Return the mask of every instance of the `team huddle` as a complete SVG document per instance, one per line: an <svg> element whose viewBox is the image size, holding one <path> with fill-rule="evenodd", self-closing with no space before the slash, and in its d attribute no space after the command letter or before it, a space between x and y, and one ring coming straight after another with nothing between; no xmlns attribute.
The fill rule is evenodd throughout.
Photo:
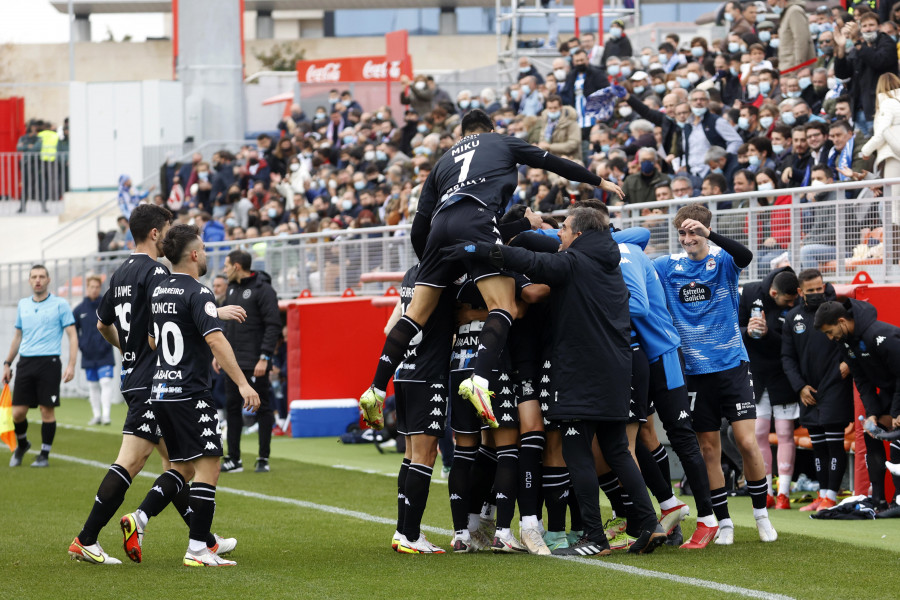
<svg viewBox="0 0 900 600"><path fill-rule="evenodd" d="M515 182L517 163L545 169L621 196L621 189L574 164L512 138L494 134L490 120L477 109L463 119L461 140L439 160L424 187L410 236L421 263L407 272L372 385L360 398L360 412L369 426L382 428L385 390L392 375L395 381L398 433L407 436L407 449L398 477L398 522L391 546L400 553L443 553L420 530L439 438L443 436L448 407L455 448L448 484L454 529L453 552L530 552L536 554L608 555L614 549L646 554L665 543L687 549L734 544L734 526L728 511L720 432L724 420L732 426L761 542L774 542L779 537L769 518L771 476L757 441L757 403L776 389L767 379L755 394L744 336L763 337L768 326L778 329L776 358L781 352L781 325L800 294L804 299L789 315L810 321L810 334L793 341L797 344L828 345L830 357L814 357L798 346L790 383L805 405L800 421L818 435L850 423L846 397L828 392L831 368L849 383L845 353L824 338L851 340L841 320L841 335L831 332L839 306L844 317L863 309L825 301L825 286L818 271L774 273L763 293L782 310L743 312L737 278L754 257L741 243L710 230L712 213L700 203L681 207L673 220L683 252L650 260L643 251L650 235L646 229L611 230L606 206L593 200L575 204L558 230L532 230L530 210L500 215ZM673 495L667 452L654 433L655 412L682 464L697 505L697 528L686 543L680 525L690 508ZM831 507L846 464L830 460L825 443L815 446L822 493L814 508ZM871 419L891 427L890 403L872 401ZM599 505L599 489L603 489L615 513L604 522ZM520 515L520 537L513 536L511 527L517 501ZM865 371L848 360L855 379ZM647 489L661 506L656 515ZM884 451L881 447L881 475L884 479ZM879 372L879 386L890 378Z"/></svg>

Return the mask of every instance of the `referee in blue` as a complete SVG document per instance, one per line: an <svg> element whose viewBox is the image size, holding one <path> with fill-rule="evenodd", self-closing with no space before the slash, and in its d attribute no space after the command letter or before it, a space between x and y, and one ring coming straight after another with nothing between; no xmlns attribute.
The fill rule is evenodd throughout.
<svg viewBox="0 0 900 600"><path fill-rule="evenodd" d="M29 281L34 295L19 301L17 310L16 329L7 358L4 362L3 383L8 383L13 379L12 362L20 354L13 390L13 419L18 446L9 463L10 467L21 466L23 457L32 446L27 438L27 413L29 408L40 407L42 422L41 432L42 442L40 455L32 463L31 467L46 467L56 430L55 409L60 403L60 382L73 380L78 352L78 343L73 312L66 301L49 292L50 279L48 270L42 265L35 265L30 270ZM67 333L69 344L68 363L63 374L61 367L61 340L63 332Z"/></svg>

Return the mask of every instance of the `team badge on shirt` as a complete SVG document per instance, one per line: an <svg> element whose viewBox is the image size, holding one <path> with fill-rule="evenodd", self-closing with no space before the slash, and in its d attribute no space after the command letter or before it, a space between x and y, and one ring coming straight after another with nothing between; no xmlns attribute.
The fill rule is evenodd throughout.
<svg viewBox="0 0 900 600"><path fill-rule="evenodd" d="M709 256L709 257L706 263L706 270L709 271L714 270L716 266L716 264L715 260L713 256Z"/></svg>
<svg viewBox="0 0 900 600"><path fill-rule="evenodd" d="M207 314L212 317L217 317L217 308L214 302L210 301L205 304L204 309Z"/></svg>

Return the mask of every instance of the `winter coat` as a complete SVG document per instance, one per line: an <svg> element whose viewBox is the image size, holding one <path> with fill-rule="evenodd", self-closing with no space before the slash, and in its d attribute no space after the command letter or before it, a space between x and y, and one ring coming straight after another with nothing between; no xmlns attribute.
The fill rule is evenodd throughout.
<svg viewBox="0 0 900 600"><path fill-rule="evenodd" d="M778 50L779 68L782 72L808 61L816 58L816 49L809 30L809 19L806 12L804 0L789 0L780 21L778 34L780 42Z"/></svg>
<svg viewBox="0 0 900 600"><path fill-rule="evenodd" d="M895 132L900 132L900 107L900 89L896 89L884 94L879 95L878 102L878 111L874 119L872 136L862 148L861 154L867 156L876 155L876 166L889 157L900 161L900 156L892 150L891 146L885 141L884 131L893 127Z"/></svg>
<svg viewBox="0 0 900 600"><path fill-rule="evenodd" d="M866 412L866 417L882 415L881 403L878 399L878 395L890 398L890 413L892 417L900 416L900 328L877 320L877 309L867 302L848 299L843 302L854 322L854 334L838 344L844 357L844 361L848 364Z"/></svg>
<svg viewBox="0 0 900 600"><path fill-rule="evenodd" d="M242 324L235 321L225 321L225 335L232 347L239 366L244 371L253 370L262 355L272 356L281 333L282 326L276 293L271 284L271 277L263 271L257 271L237 282L230 281L223 306L234 305L243 307L247 313L247 318Z"/></svg>
<svg viewBox="0 0 900 600"><path fill-rule="evenodd" d="M851 79L849 86L849 93L854 114L860 109L864 110L867 119L872 119L875 113L875 96L874 91L879 77L885 73L898 74L898 66L897 45L888 35L879 32L873 45L862 42L860 46L852 49L841 58L836 58L834 68L836 77L842 79Z"/></svg>
<svg viewBox="0 0 900 600"><path fill-rule="evenodd" d="M583 90L583 96L586 98L596 91L609 86L608 80L605 69L601 67L595 67L588 65L584 74L585 78ZM566 77L565 84L560 92L563 103L570 106L574 106L575 100L575 82L579 72L573 68Z"/></svg>
<svg viewBox="0 0 900 600"><path fill-rule="evenodd" d="M562 106L560 117L551 135L549 152L556 155L580 155L581 141L581 130L578 124L577 114L572 106ZM547 110L545 109L528 133L528 141L534 145L544 140L548 122Z"/></svg>
<svg viewBox="0 0 900 600"><path fill-rule="evenodd" d="M754 390L758 400L765 389L769 392L771 404L776 405L790 404L799 400L784 372L781 361L782 331L789 309L779 307L769 293L775 277L780 273L786 271L794 271L789 267L782 267L771 271L763 281L747 283L743 287L739 304L738 317L744 343L750 362L750 369L753 376ZM747 328L752 308L761 308L764 314L768 330L764 336L758 339L750 336Z"/></svg>
<svg viewBox="0 0 900 600"><path fill-rule="evenodd" d="M621 255L608 230L591 230L583 233L564 251L557 253L534 253L522 248L500 246L505 268L528 275L534 282L547 283L552 288L551 309L553 323L552 364L552 379L555 392L549 403L548 419L556 420L626 421L629 415L631 359L629 313L629 295L619 265Z"/></svg>
<svg viewBox="0 0 900 600"><path fill-rule="evenodd" d="M73 310L79 348L82 354L81 365L82 369L94 369L99 367L116 365L113 353L113 348L103 337L97 328L98 317L97 312L102 296L94 300L86 298L77 306Z"/></svg>
<svg viewBox="0 0 900 600"><path fill-rule="evenodd" d="M813 394L817 405L809 407L801 404L800 422L803 426L846 425L853 419L853 397L852 378L841 376L839 364L843 361L839 347L828 339L826 335L814 328L815 312L802 303L788 312L783 326L781 355L782 367L794 391L798 393L808 384L817 391ZM826 300L835 300L835 293L832 284L826 284L825 293Z"/></svg>

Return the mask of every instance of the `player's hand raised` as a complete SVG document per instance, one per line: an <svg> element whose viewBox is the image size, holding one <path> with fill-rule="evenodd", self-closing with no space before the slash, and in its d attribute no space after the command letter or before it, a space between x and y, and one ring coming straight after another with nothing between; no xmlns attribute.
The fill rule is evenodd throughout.
<svg viewBox="0 0 900 600"><path fill-rule="evenodd" d="M532 229L535 230L540 229L543 223L542 217L536 213L532 211L530 207L527 207L525 213L524 217L528 219Z"/></svg>
<svg viewBox="0 0 900 600"><path fill-rule="evenodd" d="M613 193L617 195L620 200L624 201L625 194L619 186L615 184L608 180L604 179L599 188L605 192L609 193Z"/></svg>
<svg viewBox="0 0 900 600"><path fill-rule="evenodd" d="M239 387L239 391L244 401L243 408L252 412L256 412L260 405L260 399L258 393L247 383L245 383Z"/></svg>
<svg viewBox="0 0 900 600"><path fill-rule="evenodd" d="M242 307L234 305L229 305L227 306L219 307L217 310L218 318L222 320L233 320L239 323L243 323L246 319L247 314L245 309Z"/></svg>
<svg viewBox="0 0 900 600"><path fill-rule="evenodd" d="M706 238L708 238L710 234L710 229L706 227L701 223L693 219L686 219L679 228L690 233Z"/></svg>

